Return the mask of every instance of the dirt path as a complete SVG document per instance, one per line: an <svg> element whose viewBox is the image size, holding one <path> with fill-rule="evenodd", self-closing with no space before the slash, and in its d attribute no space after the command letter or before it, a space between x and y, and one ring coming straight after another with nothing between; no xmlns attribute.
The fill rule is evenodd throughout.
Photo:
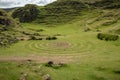
<svg viewBox="0 0 120 80"><path fill-rule="evenodd" d="M68 63L73 61L74 56L30 56L24 57L20 57L16 56L18 57L14 56L9 56L5 57L0 57L0 61L13 61L18 62L30 60L35 61L41 63L48 62L49 61L53 61L57 63L60 62Z"/></svg>

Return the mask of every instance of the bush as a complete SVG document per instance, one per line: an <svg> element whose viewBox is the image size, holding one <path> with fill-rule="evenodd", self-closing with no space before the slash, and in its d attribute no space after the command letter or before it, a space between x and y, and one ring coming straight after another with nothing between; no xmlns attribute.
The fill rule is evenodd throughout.
<svg viewBox="0 0 120 80"><path fill-rule="evenodd" d="M30 40L42 40L44 38L40 38L42 37L32 35L31 37L30 35Z"/></svg>
<svg viewBox="0 0 120 80"><path fill-rule="evenodd" d="M52 40L56 40L58 38L54 36L53 35Z"/></svg>
<svg viewBox="0 0 120 80"><path fill-rule="evenodd" d="M56 40L58 38L54 36L52 37L51 38L50 36L45 39L47 40Z"/></svg>
<svg viewBox="0 0 120 80"><path fill-rule="evenodd" d="M101 40L111 41L115 41L120 37L117 35L109 34L99 33L98 32L97 38Z"/></svg>
<svg viewBox="0 0 120 80"><path fill-rule="evenodd" d="M46 40L51 40L51 37L46 37Z"/></svg>
<svg viewBox="0 0 120 80"><path fill-rule="evenodd" d="M45 65L45 66L50 67L52 67L54 63L52 62L54 61L50 61L46 64Z"/></svg>
<svg viewBox="0 0 120 80"><path fill-rule="evenodd" d="M50 67L54 69L58 69L63 67L67 67L67 64L63 63L56 63L55 65L53 61L50 61L44 65L47 67Z"/></svg>
<svg viewBox="0 0 120 80"><path fill-rule="evenodd" d="M114 70L113 72L116 74L120 74L120 70Z"/></svg>

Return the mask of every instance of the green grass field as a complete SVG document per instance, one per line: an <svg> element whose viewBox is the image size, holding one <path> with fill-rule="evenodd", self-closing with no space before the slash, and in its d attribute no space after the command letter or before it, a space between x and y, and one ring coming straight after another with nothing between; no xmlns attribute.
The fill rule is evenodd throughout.
<svg viewBox="0 0 120 80"><path fill-rule="evenodd" d="M6 31L1 27L0 31L4 30L0 34L3 36L14 36L19 39L20 39L17 43L3 47L0 47L0 80L45 80L45 75L49 74L51 78L51 80L120 80L120 36L118 40L114 41L110 41L100 40L97 38L97 34L100 33L104 33L120 35L120 15L119 3L115 0L116 3L113 4L110 0L110 5L106 5L107 1L105 0L106 4L99 3L95 3L100 5L96 6L94 5L96 4L91 5L92 3L99 0L85 0L87 1L79 0L58 0L58 2L53 3L43 7L39 7L40 11L40 13L36 20L30 23L19 23L18 19L16 19L16 27L10 28L10 30ZM31 36L40 37L43 39L41 40L30 40ZM45 65L49 62L49 61L53 61L54 63L51 68ZM50 37L48 36L52 37L54 36L58 38L55 40L46 40L46 37ZM6 37L3 41L7 42ZM109 7L113 8L111 9L107 9L108 6ZM100 6L104 6L105 10ZM11 15L13 11L8 13ZM64 64L61 67L60 64Z"/></svg>
<svg viewBox="0 0 120 80"><path fill-rule="evenodd" d="M98 32L94 31L95 30L86 32L84 31L83 27L81 27L79 22L75 22L77 23L71 23L54 27L50 26L41 26L37 24L22 24L23 28L30 29L34 30L43 29L44 31L38 33L51 36L56 35L58 39L56 40L47 40L43 39L42 41L37 40L21 41L15 44L14 44L8 48L0 48L0 61L1 59L0 68L0 80L16 80L21 77L21 72L26 71L28 72L27 80L42 80L42 76L45 74L50 74L52 80L102 80L120 80L120 76L119 78L120 72L120 57L120 44L120 39L116 41L107 41L109 42L99 40L96 36ZM40 63L45 63L49 61L51 60L56 63L60 63L59 62L67 64L67 66L56 69L50 67L46 67L42 64ZM34 61L36 65L32 65L27 68L25 67L29 65L30 65L30 63L26 64L25 62L25 65L21 67L17 67L18 64L23 61L27 61L29 59ZM37 69L38 65L42 65L42 71L43 75L38 75L40 74L31 71L31 67L35 69ZM8 61L12 61L12 63L10 62Z"/></svg>

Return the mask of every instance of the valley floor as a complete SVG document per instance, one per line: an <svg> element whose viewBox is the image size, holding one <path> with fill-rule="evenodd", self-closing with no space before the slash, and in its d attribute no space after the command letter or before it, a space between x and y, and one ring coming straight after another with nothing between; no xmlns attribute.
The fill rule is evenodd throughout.
<svg viewBox="0 0 120 80"><path fill-rule="evenodd" d="M20 73L26 71L28 72L28 80L42 80L42 76L46 74L50 74L52 80L98 80L120 80L120 53L120 39L116 41L106 41L98 40L96 36L98 32L96 31L91 31L85 32L82 27L78 24L74 23L70 23L70 24L63 25L55 27L49 26L50 27L41 26L37 24L23 24L24 28L35 30L42 29L45 31L39 33L42 35L48 35L52 36L56 35L58 39L56 40L46 40L44 39L40 41L38 40L31 40L21 41L13 45L8 48L0 48L0 80L17 80L19 76L20 78ZM49 67L44 66L43 64L49 62L47 61L52 61L56 63L62 63L67 64L67 66L62 68L56 69ZM37 65L29 66L29 71L26 67L26 65L30 65L31 64L26 64L22 67L21 68L17 67L16 66L27 61L32 60ZM41 75L37 73L31 71L31 69L38 69L35 67L39 67L39 65L42 65L42 70L40 70L43 75ZM11 70L9 69L13 69L13 71Z"/></svg>

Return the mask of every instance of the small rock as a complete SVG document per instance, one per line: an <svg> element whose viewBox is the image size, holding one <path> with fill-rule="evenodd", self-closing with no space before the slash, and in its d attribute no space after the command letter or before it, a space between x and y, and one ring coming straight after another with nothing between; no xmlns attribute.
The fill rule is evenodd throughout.
<svg viewBox="0 0 120 80"><path fill-rule="evenodd" d="M47 74L44 76L44 80L51 80L50 76L51 75Z"/></svg>

